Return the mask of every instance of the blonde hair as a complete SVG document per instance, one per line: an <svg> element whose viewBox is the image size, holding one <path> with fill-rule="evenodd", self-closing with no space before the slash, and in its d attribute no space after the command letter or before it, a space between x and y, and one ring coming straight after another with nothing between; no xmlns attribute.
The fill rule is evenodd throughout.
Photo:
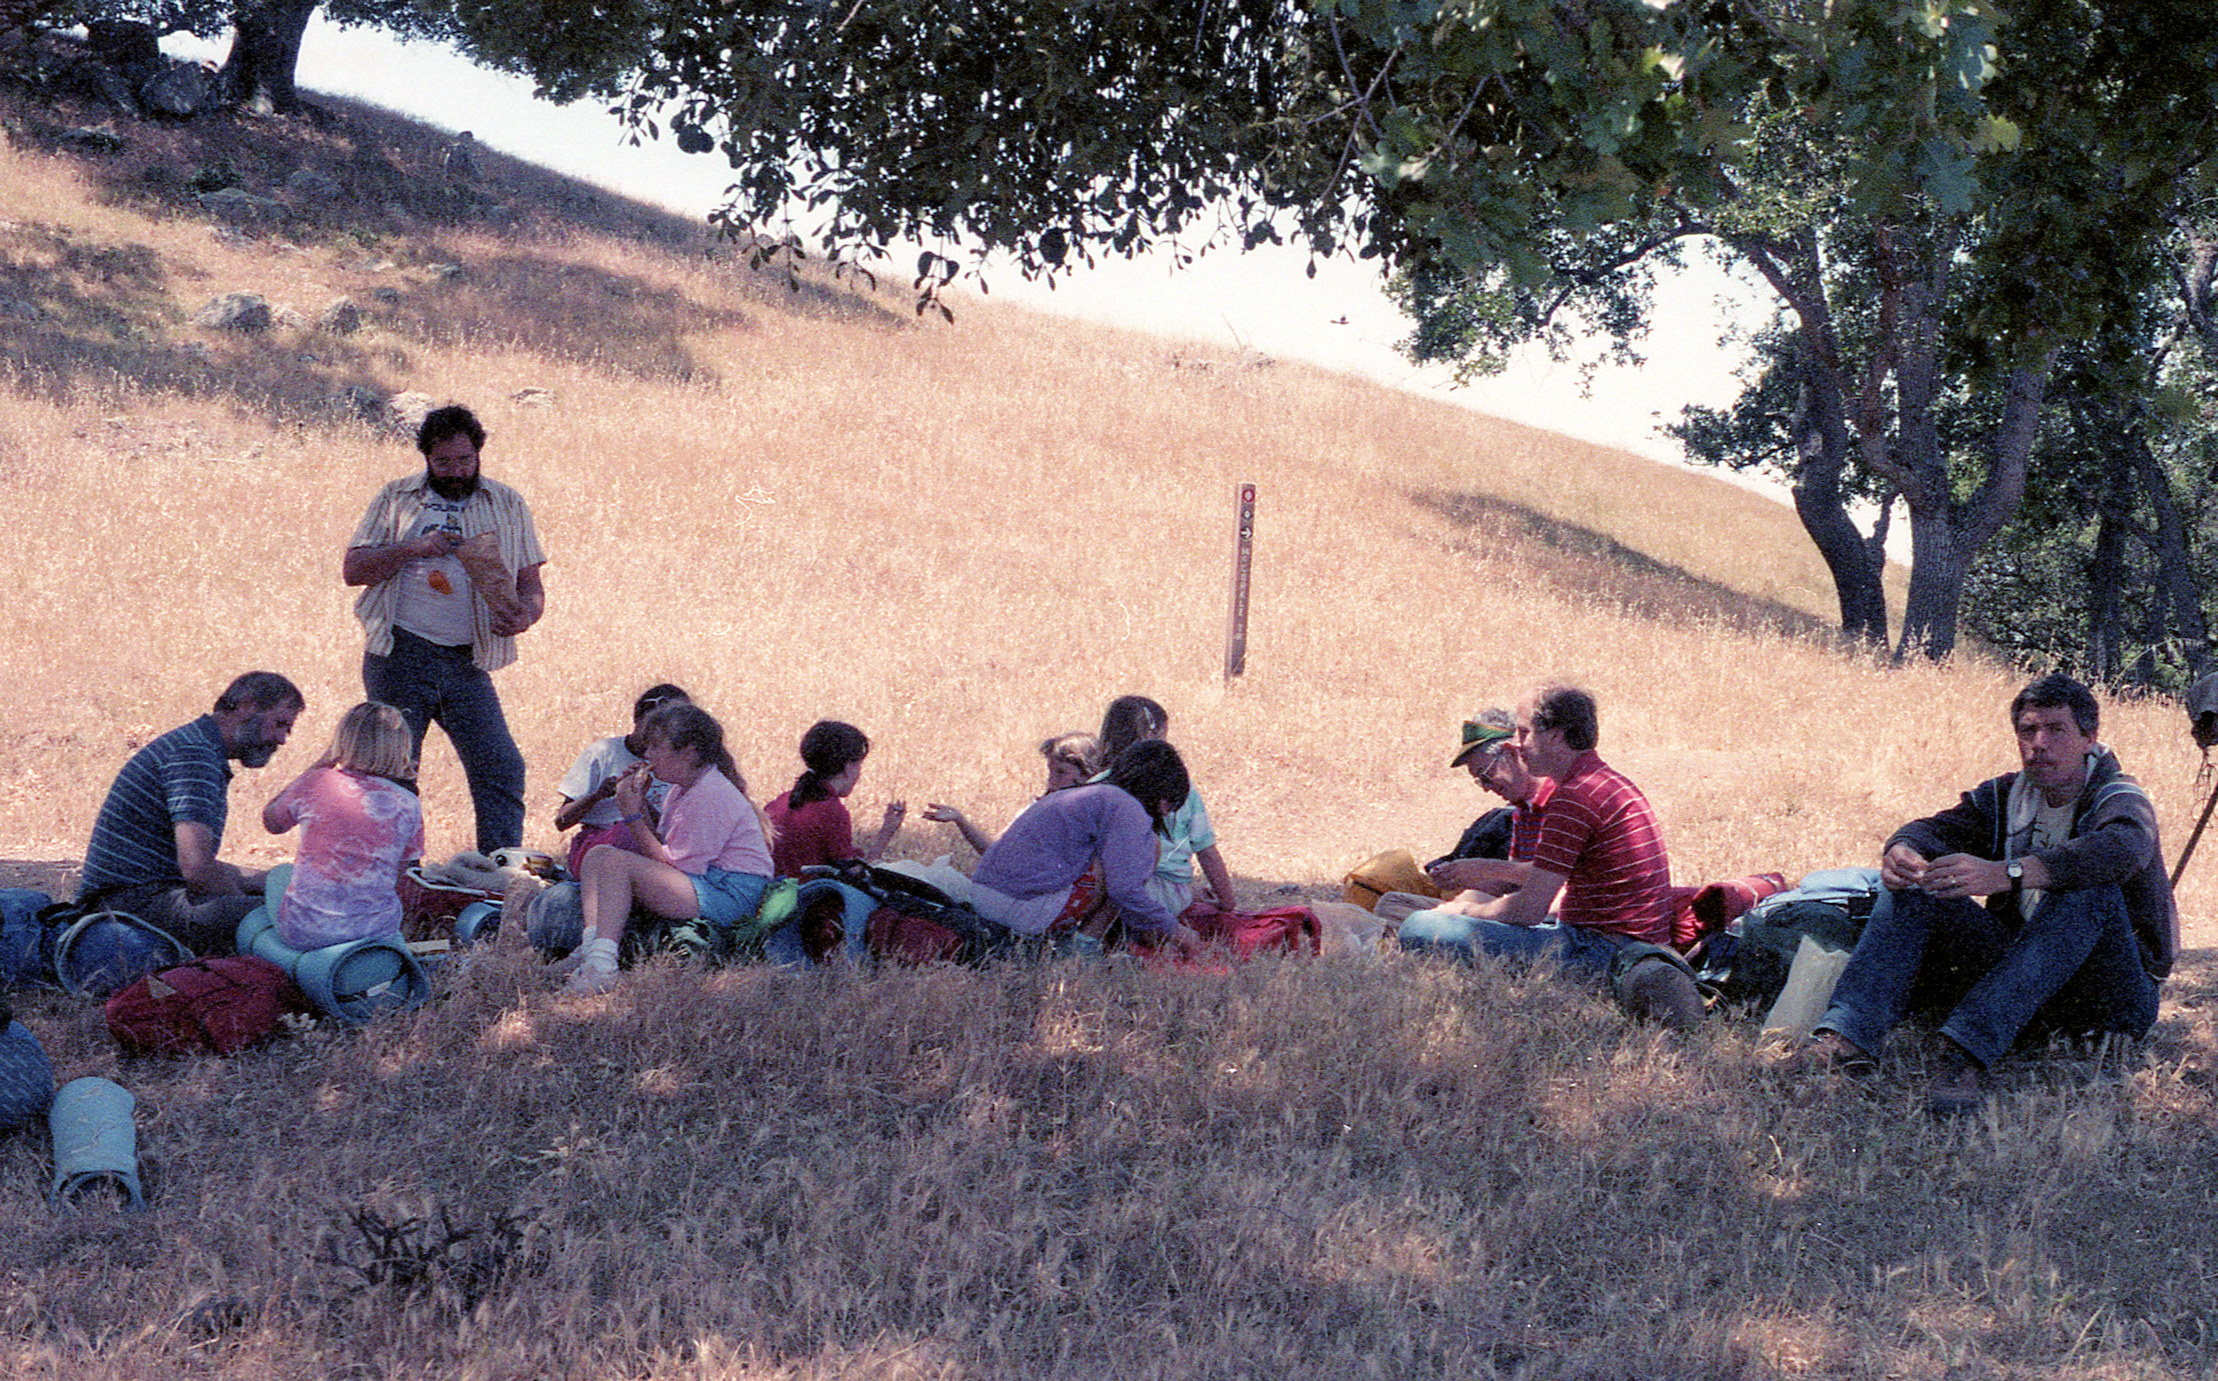
<svg viewBox="0 0 2218 1381"><path fill-rule="evenodd" d="M414 736L401 711L388 704L368 700L349 709L338 722L329 749L319 765L343 767L403 783L413 782L418 770Z"/></svg>
<svg viewBox="0 0 2218 1381"><path fill-rule="evenodd" d="M1085 779L1095 776L1102 770L1103 747L1101 742L1095 735L1083 732L1067 732L1047 738L1039 746L1039 752L1050 762L1062 762L1077 768Z"/></svg>

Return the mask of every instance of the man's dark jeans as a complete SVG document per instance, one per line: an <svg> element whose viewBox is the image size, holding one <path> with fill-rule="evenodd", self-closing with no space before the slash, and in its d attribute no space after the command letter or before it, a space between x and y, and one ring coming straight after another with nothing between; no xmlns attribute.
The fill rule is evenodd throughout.
<svg viewBox="0 0 2218 1381"><path fill-rule="evenodd" d="M398 707L412 730L419 755L429 723L437 722L448 736L465 772L476 817L476 847L482 853L521 844L524 814L525 763L513 739L490 675L473 664L470 647L442 647L395 627L393 652L388 656L364 655L363 680L368 697Z"/></svg>
<svg viewBox="0 0 2218 1381"><path fill-rule="evenodd" d="M2159 983L2147 973L2119 888L2106 886L2047 893L2031 918L2013 927L1976 902L1960 898L1938 899L1916 889L1883 893L1837 986L1819 1029L1833 1031L1875 1055L1892 1028L1913 1011L1946 1013L1940 1032L1988 1067L2005 1055L2029 1026L2071 1033L2119 1032L2138 1037L2154 1025Z"/></svg>
<svg viewBox="0 0 2218 1381"><path fill-rule="evenodd" d="M156 883L123 888L101 894L101 904L135 916L169 933L202 957L234 954L237 928L246 915L264 903L262 892L194 898L183 884Z"/></svg>

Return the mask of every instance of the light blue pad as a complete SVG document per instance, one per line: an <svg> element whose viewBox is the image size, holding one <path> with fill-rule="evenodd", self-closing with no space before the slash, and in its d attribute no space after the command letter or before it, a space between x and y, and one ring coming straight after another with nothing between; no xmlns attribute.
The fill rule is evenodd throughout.
<svg viewBox="0 0 2218 1381"><path fill-rule="evenodd" d="M259 956L286 971L320 1012L351 1024L367 1023L382 1012L415 1008L430 997L431 983L420 963L402 941L372 938L301 951L292 948L279 937L274 916L266 906L257 908L242 920L236 935L237 952Z"/></svg>
<svg viewBox="0 0 2218 1381"><path fill-rule="evenodd" d="M125 1207L136 1210L146 1208L137 1163L133 1094L105 1078L83 1077L72 1081L55 1094L49 1119L56 1158L52 1197L57 1206L106 1185L121 1192Z"/></svg>

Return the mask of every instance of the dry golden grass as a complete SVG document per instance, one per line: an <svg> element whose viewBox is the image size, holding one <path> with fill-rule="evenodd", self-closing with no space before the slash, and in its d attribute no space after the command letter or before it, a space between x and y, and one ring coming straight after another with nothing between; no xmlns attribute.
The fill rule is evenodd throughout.
<svg viewBox="0 0 2218 1381"><path fill-rule="evenodd" d="M2175 1039L2130 1068L2061 1059L2026 1069L1983 1119L1937 1127L1901 1089L1804 1088L1757 1071L1744 1029L1713 1032L1686 1049L1625 1024L1598 997L1537 978L1397 962L1261 963L1223 979L1070 967L876 974L645 969L609 1000L554 1000L529 959L478 955L434 1009L360 1033L315 1032L243 1059L119 1065L93 1017L56 1012L44 1026L62 1064L133 1085L158 1206L146 1220L44 1208L36 1141L0 1141L1 1264L15 1288L0 1306L0 1350L14 1376L742 1377L817 1376L2193 1376L2209 1359L2209 1078L2182 1078ZM389 1221L447 1213L465 1230L517 1224L489 1257L453 1252L413 1285L363 1278L373 1259L348 1220L364 1208Z"/></svg>
<svg viewBox="0 0 2218 1381"><path fill-rule="evenodd" d="M292 673L311 700L294 746L236 784L232 857L281 860L252 818L361 692L340 549L373 489L416 457L329 404L348 382L472 402L493 429L486 469L532 498L549 553L550 614L499 681L532 773L535 842L550 842L554 778L650 681L676 679L725 720L759 797L782 787L809 721L851 718L877 743L858 801L955 799L995 829L1037 790L1035 742L1131 690L1164 700L1248 894L1320 890L1377 847L1440 845L1482 804L1445 760L1457 720L1549 676L1581 679L1602 697L1606 754L1649 789L1684 880L1865 861L1888 829L2010 761L2002 709L2018 678L1986 665L1886 670L1832 650L1824 576L1785 509L1702 478L1299 367L1187 369L1193 351L972 303L953 329L915 324L898 296L787 295L651 218L603 207L630 232L561 223L553 179L501 197L536 210L514 234L435 214L460 194L408 170L433 137L365 117L306 134L262 124L235 136L252 176L282 180L289 148L374 183L376 200L244 245L221 242L163 191L212 155L188 126L129 168L0 146L0 300L0 350L0 565L12 578L0 625L16 725L0 746L0 850L18 859L70 858L121 760L251 665ZM143 1221L41 1206L42 1138L0 1140L0 1366L19 1376L2117 1376L2204 1375L2217 1308L2208 1243L2213 987L2199 959L2143 1057L2018 1067L1986 1120L1936 1129L1913 1111L1919 1049L1873 1094L1761 1076L1740 1029L1672 1047L1564 986L1402 962L1259 964L1226 980L1057 969L863 976L651 971L607 1001L558 1001L520 959L483 955L433 1009L363 1034L315 1032L242 1059L119 1065L94 1013L40 998L31 1013L64 1075L112 1072L137 1091L159 1207ZM414 1295L317 1258L364 1259L345 1220L359 1209L520 1223L506 1270L436 1269ZM2153 788L2175 856L2199 803L2182 722L2170 705L2109 704L2104 735ZM343 290L369 312L363 333L223 339L184 324L203 299L236 287L313 309ZM1219 679L1234 484L1261 486L1249 676ZM465 843L468 804L450 751L433 735L424 783L434 853ZM2208 860L2181 893L2194 943L2210 943ZM945 853L953 833L916 823L896 851ZM400 160L402 182L371 176L360 129Z"/></svg>

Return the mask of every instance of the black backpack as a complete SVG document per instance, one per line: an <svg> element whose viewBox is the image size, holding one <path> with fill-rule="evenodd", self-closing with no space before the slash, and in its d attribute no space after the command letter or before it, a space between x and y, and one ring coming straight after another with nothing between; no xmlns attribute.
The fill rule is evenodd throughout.
<svg viewBox="0 0 2218 1381"><path fill-rule="evenodd" d="M1427 865L1428 869L1446 862L1468 859L1508 859L1514 831L1515 813L1512 807L1504 806L1489 810L1473 821L1449 853Z"/></svg>
<svg viewBox="0 0 2218 1381"><path fill-rule="evenodd" d="M1853 951L1882 889L1877 868L1820 869L1805 876L1796 888L1764 898L1704 950L1697 980L1725 1002L1766 1011L1782 992L1803 936L1835 951Z"/></svg>

